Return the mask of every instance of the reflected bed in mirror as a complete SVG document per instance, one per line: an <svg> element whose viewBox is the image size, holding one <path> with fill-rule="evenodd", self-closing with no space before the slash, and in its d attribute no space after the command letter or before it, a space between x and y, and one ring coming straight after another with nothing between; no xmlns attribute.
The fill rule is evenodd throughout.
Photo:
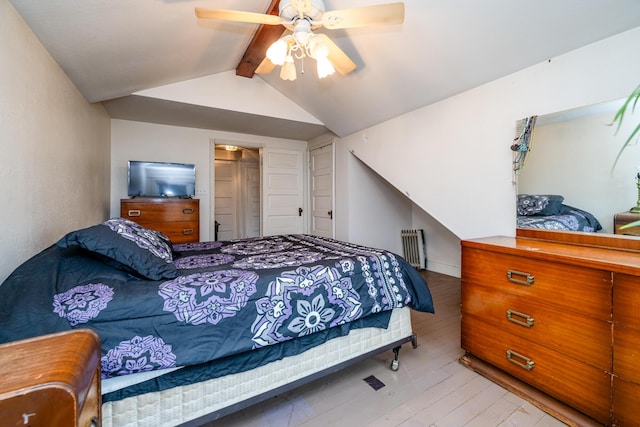
<svg viewBox="0 0 640 427"><path fill-rule="evenodd" d="M614 161L626 139L635 126L638 114L625 119L620 129L616 134L616 127L611 125L614 116L624 99L537 117L530 142L530 149L520 170L516 172L517 191L519 195L553 195L561 197L548 200L546 211L522 216L518 223L518 228L572 229L582 231L596 231L598 222L602 227L597 233L614 233L614 219L617 213L628 213L638 200L638 189L636 177L640 170L640 148L637 139L627 147L612 171ZM544 223L542 216L546 213L561 216L550 222ZM525 196L520 196L518 204L520 208Z"/></svg>

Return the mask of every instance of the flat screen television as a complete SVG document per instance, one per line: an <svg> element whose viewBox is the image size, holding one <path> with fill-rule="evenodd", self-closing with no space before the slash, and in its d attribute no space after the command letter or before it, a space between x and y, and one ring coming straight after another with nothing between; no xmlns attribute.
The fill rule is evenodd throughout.
<svg viewBox="0 0 640 427"><path fill-rule="evenodd" d="M128 195L132 197L191 197L195 195L195 164L190 164L161 162L138 161L128 161Z"/></svg>

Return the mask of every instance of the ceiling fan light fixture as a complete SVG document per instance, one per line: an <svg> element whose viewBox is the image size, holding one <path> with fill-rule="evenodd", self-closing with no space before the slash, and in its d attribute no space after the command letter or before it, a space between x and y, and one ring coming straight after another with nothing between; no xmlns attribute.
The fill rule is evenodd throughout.
<svg viewBox="0 0 640 427"><path fill-rule="evenodd" d="M332 64L330 60L326 57L322 57L322 58L317 59L317 70L319 78L324 78L334 73L335 69Z"/></svg>
<svg viewBox="0 0 640 427"><path fill-rule="evenodd" d="M296 80L297 76L294 60L291 54L288 54L281 68L280 74L280 78L284 80L288 80L292 81Z"/></svg>
<svg viewBox="0 0 640 427"><path fill-rule="evenodd" d="M308 50L311 57L317 60L323 58L327 58L329 54L329 48L323 38L317 35L313 35L310 39L308 43Z"/></svg>
<svg viewBox="0 0 640 427"><path fill-rule="evenodd" d="M283 65L287 56L288 51L289 47L287 43L283 37L272 44L268 49L266 53L267 58L275 65Z"/></svg>

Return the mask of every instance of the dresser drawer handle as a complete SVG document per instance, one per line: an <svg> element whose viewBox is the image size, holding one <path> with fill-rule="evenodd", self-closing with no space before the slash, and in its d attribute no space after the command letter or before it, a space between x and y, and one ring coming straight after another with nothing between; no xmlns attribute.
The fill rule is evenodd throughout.
<svg viewBox="0 0 640 427"><path fill-rule="evenodd" d="M534 318L526 314L522 313L510 309L506 311L507 319L512 322L516 324L530 328L534 325Z"/></svg>
<svg viewBox="0 0 640 427"><path fill-rule="evenodd" d="M193 208L184 208L182 211L183 214L193 214L195 212Z"/></svg>
<svg viewBox="0 0 640 427"><path fill-rule="evenodd" d="M128 210L128 216L133 217L140 217L141 215L141 211L139 210Z"/></svg>
<svg viewBox="0 0 640 427"><path fill-rule="evenodd" d="M507 359L512 363L528 371L530 371L534 368L535 364L533 360L511 350L507 350L506 355Z"/></svg>
<svg viewBox="0 0 640 427"><path fill-rule="evenodd" d="M534 283L534 276L528 273L511 270L507 270L507 276L508 280L514 283L519 284L530 286Z"/></svg>
<svg viewBox="0 0 640 427"><path fill-rule="evenodd" d="M190 235L194 234L194 230L192 229L183 229L182 231L183 235Z"/></svg>

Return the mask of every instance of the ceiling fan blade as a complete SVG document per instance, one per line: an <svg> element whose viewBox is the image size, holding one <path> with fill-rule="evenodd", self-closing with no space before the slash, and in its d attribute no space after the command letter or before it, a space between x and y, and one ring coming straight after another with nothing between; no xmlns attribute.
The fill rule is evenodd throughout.
<svg viewBox="0 0 640 427"><path fill-rule="evenodd" d="M356 64L325 34L321 33L316 33L316 35L322 37L328 47L329 51L328 58L334 67L336 71L343 75L349 74L357 68Z"/></svg>
<svg viewBox="0 0 640 427"><path fill-rule="evenodd" d="M276 67L268 58L264 58L264 59L259 65L256 69L255 72L257 74L268 74L272 72L275 68Z"/></svg>
<svg viewBox="0 0 640 427"><path fill-rule="evenodd" d="M324 27L330 29L350 28L377 25L389 25L402 24L404 20L404 4L402 2L347 9L329 11L323 14L321 21Z"/></svg>
<svg viewBox="0 0 640 427"><path fill-rule="evenodd" d="M195 8L195 16L201 19L220 20L261 24L272 25L278 25L282 24L282 20L279 16L249 12L226 10L220 10L200 8Z"/></svg>

